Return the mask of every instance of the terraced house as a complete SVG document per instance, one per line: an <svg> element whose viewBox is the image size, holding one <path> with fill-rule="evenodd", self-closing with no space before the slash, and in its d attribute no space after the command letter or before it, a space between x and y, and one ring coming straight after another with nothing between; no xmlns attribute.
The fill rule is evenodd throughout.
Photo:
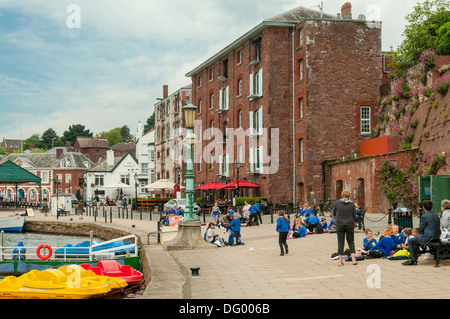
<svg viewBox="0 0 450 319"><path fill-rule="evenodd" d="M289 202L300 202L319 203L325 199L325 194L333 191L324 183L323 164L325 160L338 158L352 148L356 150L360 142L370 138L374 115L379 96L382 74L381 24L352 19L351 3L344 3L341 13L332 15L301 7L286 12L265 20L185 75L192 79L192 103L198 107L196 133L201 139L202 151L195 154L195 187L217 180L223 183L235 181L239 170L239 178L260 185L260 190L240 190L240 196L266 196L272 203ZM214 128L220 130L222 137L212 132ZM272 135L276 128L279 134Z"/></svg>

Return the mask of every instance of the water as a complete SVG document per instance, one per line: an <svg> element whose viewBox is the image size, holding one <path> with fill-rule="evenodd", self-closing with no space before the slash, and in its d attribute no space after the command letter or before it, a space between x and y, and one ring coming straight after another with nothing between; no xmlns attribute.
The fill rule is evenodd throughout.
<svg viewBox="0 0 450 319"><path fill-rule="evenodd" d="M58 247L62 247L68 244L72 244L74 246L82 242L90 240L90 236L84 237L78 236L42 234L38 233L23 232L21 233L4 233L3 240L3 246L11 248L12 249L5 249L5 253L10 253L15 246L21 241L24 243L24 247L29 249L31 248L36 249L40 244L45 244L50 246L54 249ZM142 289L136 288L137 289L128 290L124 293L107 297L109 299L139 299L143 293ZM105 241L93 236L93 241ZM4 278L6 276L0 276L0 280Z"/></svg>

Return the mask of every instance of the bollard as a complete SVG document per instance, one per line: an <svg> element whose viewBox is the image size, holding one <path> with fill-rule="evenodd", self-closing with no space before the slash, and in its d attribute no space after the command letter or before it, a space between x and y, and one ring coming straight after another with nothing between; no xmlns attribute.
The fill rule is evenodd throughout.
<svg viewBox="0 0 450 319"><path fill-rule="evenodd" d="M200 267L192 267L190 268L192 276L199 276L199 273Z"/></svg>
<svg viewBox="0 0 450 319"><path fill-rule="evenodd" d="M112 207L110 207L110 223L112 223Z"/></svg>
<svg viewBox="0 0 450 319"><path fill-rule="evenodd" d="M161 226L160 221L158 221L157 224L158 231L157 232L157 242L158 244L161 243L161 234L160 236Z"/></svg>

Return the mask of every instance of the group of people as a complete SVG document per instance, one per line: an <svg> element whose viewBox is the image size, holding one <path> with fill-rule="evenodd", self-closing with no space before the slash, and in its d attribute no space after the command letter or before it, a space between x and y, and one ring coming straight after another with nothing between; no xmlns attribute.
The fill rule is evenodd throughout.
<svg viewBox="0 0 450 319"><path fill-rule="evenodd" d="M184 211L183 207L179 207L176 205L171 209L167 207L165 209L161 216L160 221L161 228L163 226L170 226L170 217L173 216L184 216Z"/></svg>
<svg viewBox="0 0 450 319"><path fill-rule="evenodd" d="M417 265L418 258L421 250L430 243L435 243L440 241L441 233L441 228L447 232L450 224L450 200L444 200L441 202L442 220L437 213L432 211L433 203L429 200L424 200L423 205L425 212L422 216L419 227L414 229L408 228L404 229L399 234L399 227L395 225L386 229L378 242L373 236L373 232L369 229L366 230L366 237L363 241L363 248L358 248L358 255L365 255L377 258L396 256L396 253L410 257L401 264L408 266L411 265ZM354 222L357 217L356 211L356 207L353 202L349 199L350 191L343 191L341 200L337 201L333 209L333 214L336 218L336 230L338 242L338 252L339 266L343 265L344 248L345 240L347 241L349 253L353 264L357 265L354 238Z"/></svg>
<svg viewBox="0 0 450 319"><path fill-rule="evenodd" d="M204 239L208 242L215 244L219 247L223 247L227 245L231 246L238 245L244 245L241 234L241 222L243 221L243 217L238 213L234 211L231 207L228 207L226 215L219 219L218 215L215 219L216 223L209 223L207 231L205 232ZM220 228L225 226L227 234L229 233L228 241L224 240L223 237L215 233L214 230L216 228ZM214 211L213 207L213 214L220 215Z"/></svg>

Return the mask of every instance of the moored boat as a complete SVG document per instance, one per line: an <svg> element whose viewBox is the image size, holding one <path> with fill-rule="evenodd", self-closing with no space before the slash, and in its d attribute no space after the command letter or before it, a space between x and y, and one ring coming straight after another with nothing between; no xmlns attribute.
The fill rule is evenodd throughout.
<svg viewBox="0 0 450 319"><path fill-rule="evenodd" d="M0 217L0 231L9 232L22 232L25 221L25 216L16 215L14 216Z"/></svg>
<svg viewBox="0 0 450 319"><path fill-rule="evenodd" d="M90 264L81 264L80 266L87 270L92 270L95 274L99 275L124 279L129 284L136 284L140 283L144 281L144 275L139 271L135 269L128 265L122 265L114 260L105 260L103 261L99 261L95 267Z"/></svg>
<svg viewBox="0 0 450 319"><path fill-rule="evenodd" d="M71 280L61 271L54 269L49 269L42 271L33 270L19 277L9 276L0 281L0 298L5 299L80 299L97 298L102 297L109 293L111 289L108 284L100 282L91 281L80 278L80 280Z"/></svg>

